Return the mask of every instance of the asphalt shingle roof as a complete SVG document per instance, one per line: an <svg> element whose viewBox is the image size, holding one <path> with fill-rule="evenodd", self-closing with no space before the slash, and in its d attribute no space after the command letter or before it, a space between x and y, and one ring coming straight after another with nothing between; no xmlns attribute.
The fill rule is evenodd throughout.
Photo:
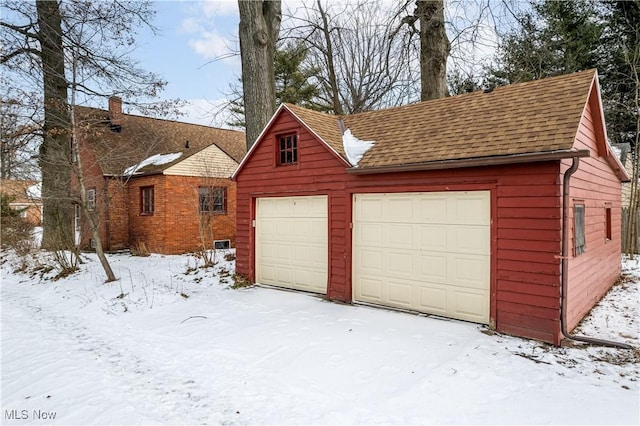
<svg viewBox="0 0 640 426"><path fill-rule="evenodd" d="M499 87L488 93L481 91L393 108L338 117L287 104L287 108L291 111L346 160L339 120L343 120L345 129L350 129L353 135L361 140L375 141L374 145L359 162L359 168L407 165L447 160L454 160L569 150L572 148L581 117L589 96L591 86L596 75L595 69L566 75Z"/></svg>
<svg viewBox="0 0 640 426"><path fill-rule="evenodd" d="M113 131L110 125L108 111L86 107L76 107L78 127L81 133L85 132L84 139L93 151L104 175L121 175L125 169L139 163L143 160L157 154L183 153L177 160L161 165L150 165L138 170L139 173L148 174L159 172L214 144L239 164L246 152L246 140L243 132L180 122L123 114L120 131Z"/></svg>

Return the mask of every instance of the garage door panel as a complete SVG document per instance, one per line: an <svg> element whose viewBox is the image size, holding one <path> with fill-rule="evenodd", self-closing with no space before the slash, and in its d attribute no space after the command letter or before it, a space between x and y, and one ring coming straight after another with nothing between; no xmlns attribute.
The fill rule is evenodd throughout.
<svg viewBox="0 0 640 426"><path fill-rule="evenodd" d="M395 222L406 222L411 220L415 213L414 210L414 203L411 197L396 197L389 199L385 199L383 202L383 216L386 221Z"/></svg>
<svg viewBox="0 0 640 426"><path fill-rule="evenodd" d="M458 224L477 225L489 225L489 217L484 213L489 211L489 198L483 195L471 194L458 194L455 196L449 198L450 207L449 211L448 222L453 222Z"/></svg>
<svg viewBox="0 0 640 426"><path fill-rule="evenodd" d="M383 268L383 255L382 250L377 250L372 249L368 250L362 250L359 254L359 264L364 274L375 273L380 273Z"/></svg>
<svg viewBox="0 0 640 426"><path fill-rule="evenodd" d="M363 221L370 220L375 220L383 217L383 205L382 200L376 199L370 199L366 200L363 200L355 214Z"/></svg>
<svg viewBox="0 0 640 426"><path fill-rule="evenodd" d="M449 233L448 247L449 251L467 253L486 254L490 249L490 230L488 226L459 226L452 229Z"/></svg>
<svg viewBox="0 0 640 426"><path fill-rule="evenodd" d="M454 295L455 305L454 311L456 315L462 319L477 322L482 322L484 316L484 310L488 308L485 295L482 293L477 293L456 291Z"/></svg>
<svg viewBox="0 0 640 426"><path fill-rule="evenodd" d="M421 225L420 228L420 241L419 239L420 248L424 250L445 250L447 247L447 230L440 226L432 225Z"/></svg>
<svg viewBox="0 0 640 426"><path fill-rule="evenodd" d="M407 250L396 250L386 252L386 259L383 260L384 266L384 270L387 275L391 274L396 275L403 275L409 277L413 275L414 264L413 253Z"/></svg>
<svg viewBox="0 0 640 426"><path fill-rule="evenodd" d="M355 237L363 244L372 245L382 246L383 242L383 229L382 225L374 223L363 223L358 233Z"/></svg>
<svg viewBox="0 0 640 426"><path fill-rule="evenodd" d="M482 256L471 257L469 256L461 256L451 255L453 267L451 273L451 279L457 286L484 289L489 278L488 263L486 257Z"/></svg>
<svg viewBox="0 0 640 426"><path fill-rule="evenodd" d="M259 198L256 203L256 282L320 293L326 293L328 264L328 245L327 196L322 196L305 197Z"/></svg>
<svg viewBox="0 0 640 426"><path fill-rule="evenodd" d="M414 288L410 283L397 281L388 281L388 302L398 307L410 309L413 304L413 292Z"/></svg>
<svg viewBox="0 0 640 426"><path fill-rule="evenodd" d="M490 214L490 197L488 191L467 192L383 194L354 194L353 267L354 300L403 308L484 323L489 322ZM374 212L365 211L368 206L374 207Z"/></svg>
<svg viewBox="0 0 640 426"><path fill-rule="evenodd" d="M391 247L404 248L413 246L413 242L414 226L410 224L392 224L388 226L385 240L384 242L386 246Z"/></svg>
<svg viewBox="0 0 640 426"><path fill-rule="evenodd" d="M445 196L421 196L418 201L420 208L420 212L419 219L420 223L442 223L446 222L447 212L447 202Z"/></svg>
<svg viewBox="0 0 640 426"><path fill-rule="evenodd" d="M419 298L417 305L425 311L443 316L447 314L446 309L447 292L445 288L425 285L421 285L419 289Z"/></svg>
<svg viewBox="0 0 640 426"><path fill-rule="evenodd" d="M447 281L447 256L437 252L427 253L420 254L418 261L420 265L420 275L417 277L422 281L427 281L443 283Z"/></svg>
<svg viewBox="0 0 640 426"><path fill-rule="evenodd" d="M367 301L374 303L381 302L382 300L382 281L373 277L368 277L364 276L360 278L358 289L358 298Z"/></svg>

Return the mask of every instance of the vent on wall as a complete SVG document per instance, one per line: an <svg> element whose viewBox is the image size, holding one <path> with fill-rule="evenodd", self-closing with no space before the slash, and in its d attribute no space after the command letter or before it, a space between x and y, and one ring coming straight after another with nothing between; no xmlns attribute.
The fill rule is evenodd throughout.
<svg viewBox="0 0 640 426"><path fill-rule="evenodd" d="M214 243L214 249L230 249L230 240L215 240Z"/></svg>

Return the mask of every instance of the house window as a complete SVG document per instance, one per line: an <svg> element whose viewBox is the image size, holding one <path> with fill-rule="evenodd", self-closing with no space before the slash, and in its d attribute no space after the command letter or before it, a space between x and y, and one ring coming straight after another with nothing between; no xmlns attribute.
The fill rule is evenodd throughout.
<svg viewBox="0 0 640 426"><path fill-rule="evenodd" d="M218 250L218 249L222 250L223 249L230 249L230 240L215 240L214 243L214 249Z"/></svg>
<svg viewBox="0 0 640 426"><path fill-rule="evenodd" d="M605 238L608 242L612 240L612 222L611 211L611 207L605 207Z"/></svg>
<svg viewBox="0 0 640 426"><path fill-rule="evenodd" d="M280 136L278 137L279 143L278 149L279 161L278 165L296 164L298 159L297 146L297 134L289 134L291 135Z"/></svg>
<svg viewBox="0 0 640 426"><path fill-rule="evenodd" d="M218 213L222 214L226 213L227 207L227 197L226 188L222 187L199 187L199 204L201 213L209 212L210 213Z"/></svg>
<svg viewBox="0 0 640 426"><path fill-rule="evenodd" d="M574 207L574 253L576 256L585 252L586 247L585 234L585 204L576 204Z"/></svg>
<svg viewBox="0 0 640 426"><path fill-rule="evenodd" d="M86 196L87 202L87 208L90 212L95 210L95 206L96 200L95 198L96 194L96 190L94 189L88 189L87 192Z"/></svg>
<svg viewBox="0 0 640 426"><path fill-rule="evenodd" d="M141 214L145 215L149 215L153 214L154 210L154 186L149 186L140 188L141 194Z"/></svg>

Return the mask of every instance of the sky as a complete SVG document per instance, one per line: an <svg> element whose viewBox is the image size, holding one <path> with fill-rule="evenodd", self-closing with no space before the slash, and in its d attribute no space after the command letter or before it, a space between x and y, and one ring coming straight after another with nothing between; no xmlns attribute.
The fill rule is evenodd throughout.
<svg viewBox="0 0 640 426"><path fill-rule="evenodd" d="M210 111L215 109L231 93L230 86L241 74L241 69L237 37L239 17L236 1L209 1L164 0L155 2L156 18L154 24L159 30L156 36L149 31L142 31L138 37L139 47L132 54L144 69L160 74L168 83L161 95L163 99L181 99L189 102L190 106L183 109L185 116L180 117L181 121L210 125L222 125L224 120L212 116Z"/></svg>

